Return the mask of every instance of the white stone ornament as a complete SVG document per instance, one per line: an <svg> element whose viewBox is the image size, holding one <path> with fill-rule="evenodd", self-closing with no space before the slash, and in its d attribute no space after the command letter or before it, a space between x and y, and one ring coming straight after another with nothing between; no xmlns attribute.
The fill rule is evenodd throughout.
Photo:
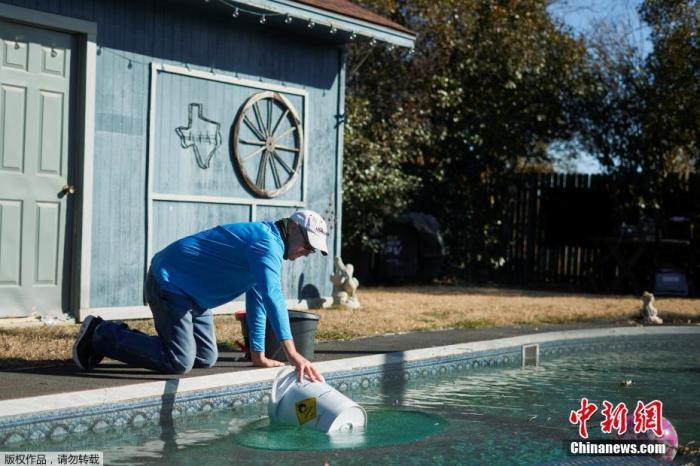
<svg viewBox="0 0 700 466"><path fill-rule="evenodd" d="M359 286L359 281L353 277L354 269L353 264L344 264L340 256L336 256L334 260L334 272L330 277L333 287L333 305L343 308L350 309L357 309L361 307L355 291Z"/></svg>
<svg viewBox="0 0 700 466"><path fill-rule="evenodd" d="M640 312L644 324L663 324L663 320L658 316L658 311L654 305L654 294L645 291L642 296L642 304Z"/></svg>

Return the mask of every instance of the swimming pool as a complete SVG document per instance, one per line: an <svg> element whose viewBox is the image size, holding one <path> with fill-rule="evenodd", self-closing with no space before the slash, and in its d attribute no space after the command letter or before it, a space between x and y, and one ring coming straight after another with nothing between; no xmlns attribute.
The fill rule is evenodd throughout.
<svg viewBox="0 0 700 466"><path fill-rule="evenodd" d="M299 438L298 433L270 430L265 424L266 404L257 402L188 417L163 405L157 424L109 430L59 442L49 440L21 445L23 450L103 450L106 464L309 464L503 464L584 463L585 458L568 456L563 441L577 439L577 428L568 422L569 411L578 409L582 396L599 405L604 400L634 406L637 400L650 401L656 398L664 402L664 414L676 427L682 444L700 441L700 345L696 335L674 335L550 342L539 345L540 362L538 366L524 367L514 348L431 361L385 372L378 379L359 372L354 379L337 383L340 389L367 408L377 431L368 430L360 440L333 445L315 438ZM601 438L598 425L602 417L594 415L588 423L592 438ZM692 463L693 458L676 458L679 464ZM382 427L385 435L379 442L375 437ZM634 462L649 464L649 459L639 457ZM633 380L630 386L621 386L623 380ZM311 451L284 451L285 447Z"/></svg>

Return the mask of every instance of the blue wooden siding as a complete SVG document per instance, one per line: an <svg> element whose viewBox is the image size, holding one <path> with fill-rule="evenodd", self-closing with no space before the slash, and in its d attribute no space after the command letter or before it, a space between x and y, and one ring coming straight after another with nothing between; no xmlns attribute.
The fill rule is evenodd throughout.
<svg viewBox="0 0 700 466"><path fill-rule="evenodd" d="M157 227L153 230L154 251L158 251L177 239L215 226L224 223L231 223L249 220L249 210L248 206L234 205L212 204L161 201L154 204L154 223Z"/></svg>
<svg viewBox="0 0 700 466"><path fill-rule="evenodd" d="M142 304L142 282L146 260L146 181L148 154L149 79L151 62L171 64L279 85L301 88L308 92L308 101L303 105L298 96L292 96L298 112L309 112L305 136L308 140L306 205L333 221L335 217L335 182L338 157L337 140L340 84L338 78L342 58L337 46L313 42L278 25L246 25L204 2L185 2L98 0L0 0L4 3L97 22L97 44L101 51L97 58L93 220L91 307L133 306ZM187 106L196 91L202 100L205 116L222 115L222 130L228 133L233 117L251 90L207 81L199 83L177 76L159 81L158 112L172 112L179 125L186 124ZM220 223L249 219L249 207L165 202L154 202L153 220L161 226L153 231L154 251L176 236ZM154 178L154 190L192 194L250 196L231 175L232 169L227 134L211 168L170 173L171 165L163 160L159 162L162 176ZM320 256L285 264L284 290L289 298L307 296L316 288L321 295L331 294L328 276L333 265L330 257L323 261ZM172 122L163 120L155 135L156 141L172 148L172 157L187 157L179 147ZM258 206L256 210L258 220L273 219L288 215L295 209ZM294 189L280 198L296 200L300 193Z"/></svg>

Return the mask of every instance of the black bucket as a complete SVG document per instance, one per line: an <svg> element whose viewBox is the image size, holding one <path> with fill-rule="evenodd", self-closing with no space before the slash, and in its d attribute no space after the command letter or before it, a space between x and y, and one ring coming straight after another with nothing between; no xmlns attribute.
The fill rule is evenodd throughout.
<svg viewBox="0 0 700 466"><path fill-rule="evenodd" d="M290 327L296 349L300 354L310 361L314 359L315 345L315 340L318 323L320 316L312 313L289 310ZM286 355L269 324L266 325L265 346L265 353L268 358L286 362L287 360Z"/></svg>
<svg viewBox="0 0 700 466"><path fill-rule="evenodd" d="M320 315L297 311L289 311L290 327L297 351L307 359L311 360L314 358L315 344L315 338ZM286 361L286 356L269 324L266 325L265 350L266 357L276 359L282 361ZM235 318L240 322L244 339L245 348L244 348L246 359L250 361L250 355L249 351L250 345L247 325L245 317L245 311L240 311L235 313Z"/></svg>

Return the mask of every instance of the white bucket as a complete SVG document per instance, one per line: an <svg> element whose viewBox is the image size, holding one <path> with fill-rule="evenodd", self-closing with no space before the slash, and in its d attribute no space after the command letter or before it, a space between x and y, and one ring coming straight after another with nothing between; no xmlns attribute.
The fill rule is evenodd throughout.
<svg viewBox="0 0 700 466"><path fill-rule="evenodd" d="M324 432L348 431L365 427L367 422L366 412L361 406L332 387L328 384L306 380L299 382L297 373L292 366L288 366L279 371L273 382L268 407L268 412L271 420L280 423L314 429Z"/></svg>

